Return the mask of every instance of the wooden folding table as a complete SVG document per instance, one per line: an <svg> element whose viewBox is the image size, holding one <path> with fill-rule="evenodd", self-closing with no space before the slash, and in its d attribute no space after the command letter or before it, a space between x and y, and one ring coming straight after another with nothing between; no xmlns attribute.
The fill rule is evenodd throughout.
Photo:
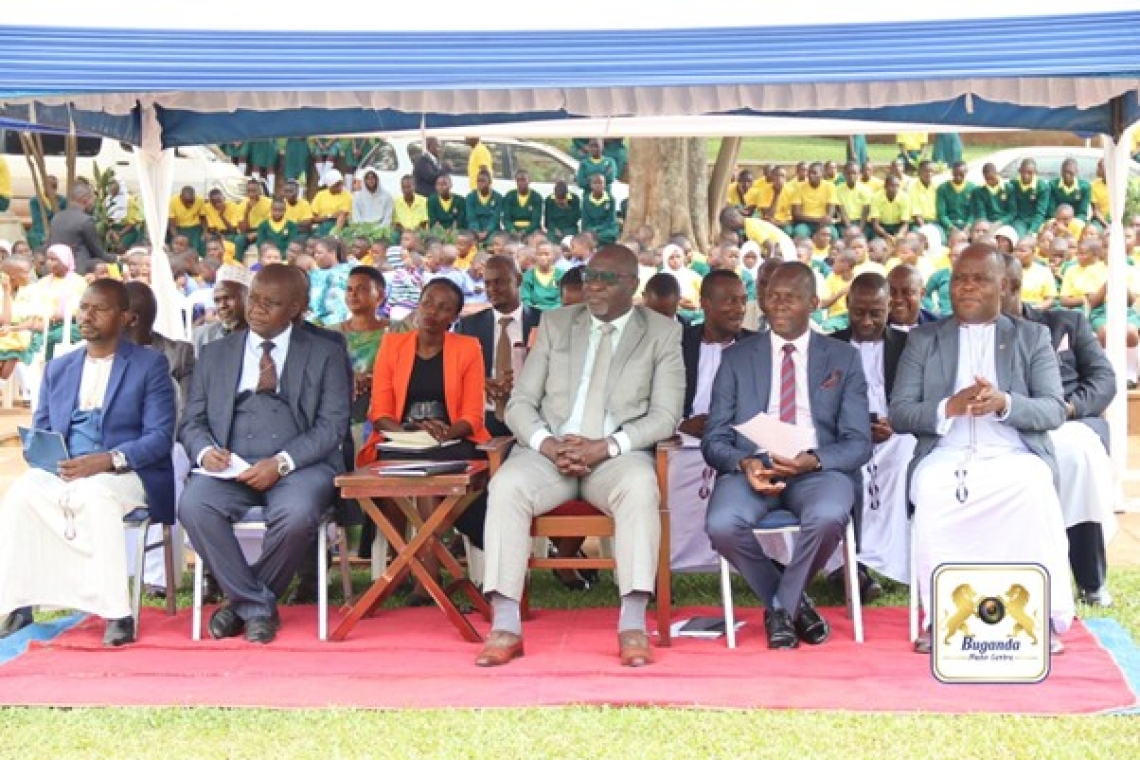
<svg viewBox="0 0 1140 760"><path fill-rule="evenodd" d="M361 618L369 615L383 604L410 571L465 639L481 643L481 636L451 600L450 593L461 590L488 621L491 613L489 605L441 540L443 535L485 489L489 475L487 461L469 461L466 473L412 477L383 475L379 470L388 463L372 465L338 477L335 482L343 497L357 500L366 514L375 522L397 554L386 570L351 608L332 633L332 641L343 641ZM378 506L377 499L385 499L397 506L416 530L414 538L408 542ZM443 588L423 565L422 558L432 553L453 579L447 588ZM441 497L442 501L426 521L421 518L416 506L416 497Z"/></svg>

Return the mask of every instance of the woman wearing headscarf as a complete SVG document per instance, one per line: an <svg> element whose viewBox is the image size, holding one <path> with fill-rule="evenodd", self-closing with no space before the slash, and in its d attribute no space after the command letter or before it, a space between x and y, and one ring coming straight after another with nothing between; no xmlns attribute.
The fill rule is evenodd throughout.
<svg viewBox="0 0 1140 760"><path fill-rule="evenodd" d="M46 357L49 361L54 355L55 347L64 341L65 324L70 326L70 333L66 340L69 344L82 340L72 316L87 286L85 278L75 272L75 263L72 249L64 244L56 244L49 247L46 252L47 275L39 283L43 316L49 320L46 347Z"/></svg>

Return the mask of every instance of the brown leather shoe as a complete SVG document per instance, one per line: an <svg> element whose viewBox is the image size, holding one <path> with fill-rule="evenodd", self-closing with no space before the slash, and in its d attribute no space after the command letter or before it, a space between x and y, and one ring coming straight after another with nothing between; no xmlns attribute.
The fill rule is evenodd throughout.
<svg viewBox="0 0 1140 760"><path fill-rule="evenodd" d="M641 667L653 663L653 657L650 642L648 636L645 632L636 630L628 630L618 632L620 662L622 666L633 667Z"/></svg>
<svg viewBox="0 0 1140 760"><path fill-rule="evenodd" d="M923 632L914 640L914 652L920 654L931 654L932 642L930 632Z"/></svg>
<svg viewBox="0 0 1140 760"><path fill-rule="evenodd" d="M507 664L514 659L523 656L524 652L522 637L505 631L493 631L489 634L481 651L476 660L476 665L480 667L495 667Z"/></svg>

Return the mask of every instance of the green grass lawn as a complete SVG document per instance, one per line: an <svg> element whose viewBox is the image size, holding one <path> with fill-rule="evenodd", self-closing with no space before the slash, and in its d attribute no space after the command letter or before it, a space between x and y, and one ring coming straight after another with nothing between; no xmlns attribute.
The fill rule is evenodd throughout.
<svg viewBox="0 0 1140 760"><path fill-rule="evenodd" d="M725 758L796 757L853 760L860 758L1110 758L1120 760L1135 756L1140 742L1140 720L1118 716L1035 718L992 715L948 716L640 708L567 707L522 709L369 711L340 709L291 711L235 709L46 709L0 708L0 759L145 758L217 758L229 760L271 758L491 758L499 759L591 758ZM608 578L585 595L564 590L546 573L537 573L533 589L534 605L561 608L614 605L616 592ZM1109 581L1118 603L1112 612L1081 611L1083 615L1113 617L1140 639L1140 570L1113 570ZM716 580L713 575L676 576L674 587L677 606L719 604ZM906 587L889 584L876 606L906 605ZM817 580L811 591L821 605L836 605L841 601L825 583ZM735 588L737 604L756 604L738 578ZM358 590L368 584L365 572L353 574ZM190 603L184 591L179 604Z"/></svg>

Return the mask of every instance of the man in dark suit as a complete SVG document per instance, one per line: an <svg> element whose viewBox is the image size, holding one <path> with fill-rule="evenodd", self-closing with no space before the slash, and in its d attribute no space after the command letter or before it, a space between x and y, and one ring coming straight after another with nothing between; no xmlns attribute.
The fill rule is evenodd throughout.
<svg viewBox="0 0 1140 760"><path fill-rule="evenodd" d="M334 477L346 468L342 447L349 422L350 385L342 353L331 340L323 340L294 324L307 305L307 291L288 265L269 265L258 273L251 288L246 314L249 330L236 332L204 347L192 381L181 438L191 459L209 473L225 473L239 457L251 466L232 479L193 473L180 500L179 514L195 546L216 577L229 602L214 613L208 627L214 639L235 636L245 630L245 640L260 644L272 641L280 624L275 607L310 548L322 514L334 500ZM245 562L231 525L249 506L265 506L267 527L261 557L252 568Z"/></svg>
<svg viewBox="0 0 1140 760"><path fill-rule="evenodd" d="M413 174L416 194L427 198L436 192L436 181L441 174L450 173L450 167L442 164L439 156L440 148L439 140L434 137L429 137L425 140L424 151L417 157L413 169Z"/></svg>
<svg viewBox="0 0 1140 760"><path fill-rule="evenodd" d="M683 418L678 431L697 438L702 437L706 426L713 382L724 351L739 340L752 335L752 331L741 329L747 303L747 293L743 282L734 272L727 270L714 270L703 279L700 292L701 308L705 315L704 324L684 328L682 332L682 355L685 367L686 385Z"/></svg>
<svg viewBox="0 0 1140 760"><path fill-rule="evenodd" d="M892 269L887 277L889 289L889 323L892 328L907 333L916 326L939 320L938 316L928 310L921 308L921 302L924 292L923 280L919 271L911 265L901 264Z"/></svg>
<svg viewBox="0 0 1140 760"><path fill-rule="evenodd" d="M1016 257L1004 254L1008 286L1003 302L1003 312L1014 319L1023 318L1049 328L1052 345L1058 356L1066 411L1066 422L1050 434L1060 470L1064 475L1059 482L1059 495L1068 535L1070 565L1078 586L1081 601L1094 606L1110 607L1114 603L1106 585L1106 544L1116 530L1116 519L1112 507L1112 471L1108 451L1108 424L1102 415L1116 395L1115 373L1083 313L1065 309L1042 311L1021 303L1022 266Z"/></svg>
<svg viewBox="0 0 1140 760"><path fill-rule="evenodd" d="M909 526L906 490L907 467L916 442L912 435L895 433L890 424L888 406L900 358L906 343L907 333L888 327L889 299L887 279L878 274L869 272L858 276L851 283L848 296L850 327L832 334L834 338L850 343L859 353L868 387L868 400L874 449L871 459L863 468L863 490L860 509L856 509L856 537L859 544L861 600L871 602L883 592L880 585L866 573L864 563L890 578L904 584L909 582ZM837 570L828 578L834 587L843 588L842 570Z"/></svg>
<svg viewBox="0 0 1140 760"><path fill-rule="evenodd" d="M0 638L32 623L31 604L39 603L80 609L108 619L104 645L117 646L134 641L134 622L130 615L122 516L145 504L155 520L169 524L174 522L174 478L171 457L176 416L174 387L164 355L132 344L124 334L129 320L127 288L117 281L102 279L88 287L79 304L76 321L86 345L47 364L33 428L63 435L69 458L59 463L57 472L34 466L9 486L0 509L0 614L11 612L0 629Z"/></svg>
<svg viewBox="0 0 1140 760"><path fill-rule="evenodd" d="M93 259L113 263L117 260L116 256L103 250L102 243L91 214L97 201L95 194L90 186L78 181L71 190L68 207L57 213L52 220L48 245L63 244L70 246L74 257L75 271L80 274L88 274Z"/></svg>
<svg viewBox="0 0 1140 760"><path fill-rule="evenodd" d="M813 270L799 262L787 262L774 273L765 296L765 312L772 330L741 341L726 351L713 386L711 407L701 448L707 462L720 472L710 501L706 526L712 544L743 576L766 608L765 621L769 648L782 649L797 647L799 642L822 644L830 630L803 590L835 550L850 517L859 484L859 469L871 456L872 444L868 419L867 387L857 352L850 346L810 331L810 315L818 306ZM733 428L765 411L787 423L811 429L817 443L791 458L758 453L758 446ZM773 509L786 509L798 515L802 527L790 560L782 575L773 565L751 531Z"/></svg>
<svg viewBox="0 0 1140 760"><path fill-rule="evenodd" d="M1012 320L1001 314L1002 294L1008 287L1002 255L990 244L976 243L964 249L954 267L951 282L953 317L912 330L902 355L890 403L890 418L895 431L913 433L918 440L910 470L908 493L914 506L913 553L928 630L915 642L916 652L930 652L930 589L933 570L944 562L1024 562L1042 564L1052 577L1050 613L1054 633L1064 633L1071 624L1075 606L1068 582L1067 542L1056 485L1060 478L1049 433L1064 422L1065 410L1057 359L1047 328L1027 320Z"/></svg>
<svg viewBox="0 0 1140 760"><path fill-rule="evenodd" d="M513 258L506 256L493 256L486 261L484 280L487 295L492 307L460 319L456 333L475 337L480 341L487 382L486 426L492 436L503 436L511 434L503 421L506 404L510 397L515 375L520 370L532 332L538 325L542 315L541 311L521 303L520 295L521 275Z"/></svg>

